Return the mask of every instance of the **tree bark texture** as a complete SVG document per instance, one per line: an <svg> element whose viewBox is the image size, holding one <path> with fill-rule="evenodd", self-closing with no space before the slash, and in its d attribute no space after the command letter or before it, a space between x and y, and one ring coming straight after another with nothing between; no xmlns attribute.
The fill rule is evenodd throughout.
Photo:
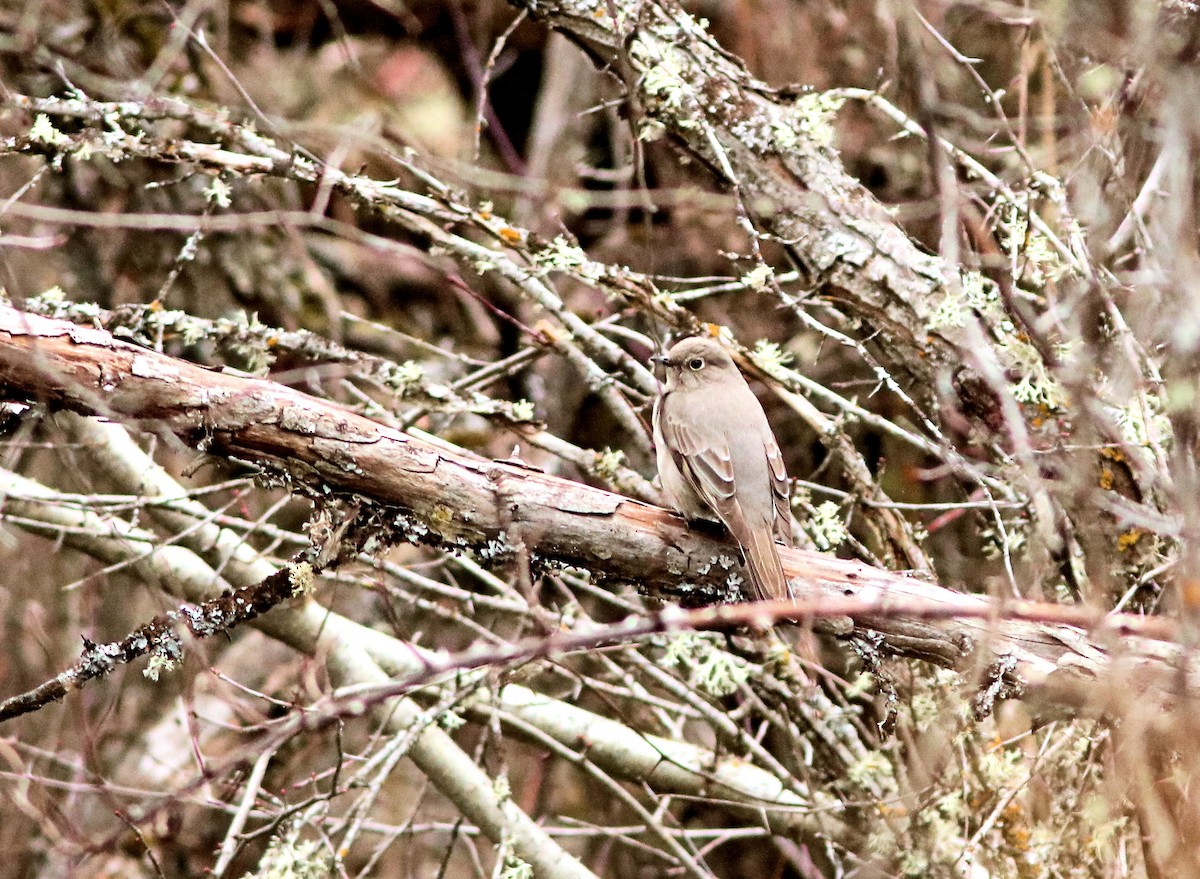
<svg viewBox="0 0 1200 879"><path fill-rule="evenodd" d="M0 306L0 391L11 398L41 402L173 434L192 448L254 465L320 504L333 504L349 517L344 538L360 549L404 540L473 554L494 565L528 557L534 565L583 567L599 580L635 583L643 591L695 605L739 596L742 572L734 543L690 529L678 516L642 502L542 473L518 462L487 460L451 446L436 445L365 418L338 405L264 379L196 366L115 338L107 332ZM977 706L987 711L996 697L1026 697L1035 712L1047 718L1075 712L1102 712L1132 687L1163 704L1172 701L1179 684L1177 644L1130 633L1152 631L1134 618L1096 616L1092 632L1075 625L1035 620L1033 613L1009 613L1003 602L947 590L927 581L822 554L781 548L784 567L805 617L851 617L855 626L839 630L879 653L931 661L969 675L978 688Z"/></svg>

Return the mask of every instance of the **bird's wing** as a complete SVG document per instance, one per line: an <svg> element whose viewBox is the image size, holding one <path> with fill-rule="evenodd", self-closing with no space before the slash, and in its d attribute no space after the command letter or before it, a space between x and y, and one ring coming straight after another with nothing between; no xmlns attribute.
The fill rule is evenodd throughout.
<svg viewBox="0 0 1200 879"><path fill-rule="evenodd" d="M712 512L738 536L733 524L726 519L727 514L740 519L741 514L735 499L734 467L728 442L720 432L706 429L707 425L690 425L672 413L671 401L669 397L664 401L659 414L659 424L664 439L673 459L698 496L712 508Z"/></svg>
<svg viewBox="0 0 1200 879"><path fill-rule="evenodd" d="M789 485L782 455L773 434L768 433L766 448L775 510L774 527L775 539L790 547L793 546L791 527L791 513L789 497Z"/></svg>
<svg viewBox="0 0 1200 879"><path fill-rule="evenodd" d="M771 529L749 521L736 495L734 464L729 441L721 430L715 429L712 423L690 424L672 414L669 396L658 409L659 427L675 464L696 493L726 527L743 550L756 597L760 599L786 597L789 593L782 565L772 537L778 537L791 546L791 536L788 521L787 482L781 454L776 443L769 433L766 451L769 459L775 515Z"/></svg>

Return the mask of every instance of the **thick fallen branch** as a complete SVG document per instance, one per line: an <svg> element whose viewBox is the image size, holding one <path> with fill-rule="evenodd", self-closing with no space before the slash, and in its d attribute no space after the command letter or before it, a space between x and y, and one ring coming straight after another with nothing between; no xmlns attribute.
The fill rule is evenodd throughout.
<svg viewBox="0 0 1200 879"><path fill-rule="evenodd" d="M331 403L266 380L208 370L121 341L106 332L33 315L0 306L0 388L5 394L163 428L197 449L255 464L321 503L337 501L348 517L346 539L422 542L500 562L526 555L536 564L584 567L597 578L633 582L648 591L681 598L687 603L708 603L737 596L741 574L733 545L688 529L679 518L653 506L545 474L516 463L489 461L449 446L433 445L372 421ZM822 616L821 601L834 599L835 613L846 616L885 653L928 660L978 676L985 697L1028 695L1037 711L1103 710L1117 672L1137 673L1133 684L1164 698L1172 692L1177 646L1144 636L1154 634L1140 618L1081 615L1075 622L1105 622L1090 634L1079 626L1041 620L1062 618L1024 608L1011 619L1002 603L950 591L921 580L816 553L786 551L783 560L804 614ZM948 621L930 608L944 605Z"/></svg>

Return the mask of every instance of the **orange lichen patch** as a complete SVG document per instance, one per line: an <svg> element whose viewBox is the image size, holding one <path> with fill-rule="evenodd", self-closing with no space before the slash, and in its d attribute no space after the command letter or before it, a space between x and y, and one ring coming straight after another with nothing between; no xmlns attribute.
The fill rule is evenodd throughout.
<svg viewBox="0 0 1200 879"><path fill-rule="evenodd" d="M1120 535L1117 540L1117 545L1118 551L1123 553L1128 551L1134 547L1146 533L1143 529L1137 528L1131 528Z"/></svg>
<svg viewBox="0 0 1200 879"><path fill-rule="evenodd" d="M507 226L500 229L498 233L499 237L506 243L510 245L515 245L522 242L523 236L520 230Z"/></svg>
<svg viewBox="0 0 1200 879"><path fill-rule="evenodd" d="M1098 481L1099 486L1105 490L1112 490L1115 479L1113 469L1104 465L1101 469Z"/></svg>
<svg viewBox="0 0 1200 879"><path fill-rule="evenodd" d="M565 338L567 334L563 332L560 327L543 318L533 325L533 329L536 336L544 344L553 345Z"/></svg>
<svg viewBox="0 0 1200 879"><path fill-rule="evenodd" d="M1028 850L1031 836L1023 806L1014 800L1008 804L1002 812L1001 829L1006 842L1011 846L1023 852Z"/></svg>
<svg viewBox="0 0 1200 879"><path fill-rule="evenodd" d="M1124 462L1126 458L1123 451L1119 448L1110 447L1106 447L1100 450L1101 456L1113 461Z"/></svg>

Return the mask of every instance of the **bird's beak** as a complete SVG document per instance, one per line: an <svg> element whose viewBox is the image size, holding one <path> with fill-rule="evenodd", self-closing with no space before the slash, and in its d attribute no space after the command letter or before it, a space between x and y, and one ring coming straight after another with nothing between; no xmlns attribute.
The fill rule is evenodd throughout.
<svg viewBox="0 0 1200 879"><path fill-rule="evenodd" d="M650 362L658 365L665 366L669 365L669 360L667 356L663 355L654 355L649 358Z"/></svg>

